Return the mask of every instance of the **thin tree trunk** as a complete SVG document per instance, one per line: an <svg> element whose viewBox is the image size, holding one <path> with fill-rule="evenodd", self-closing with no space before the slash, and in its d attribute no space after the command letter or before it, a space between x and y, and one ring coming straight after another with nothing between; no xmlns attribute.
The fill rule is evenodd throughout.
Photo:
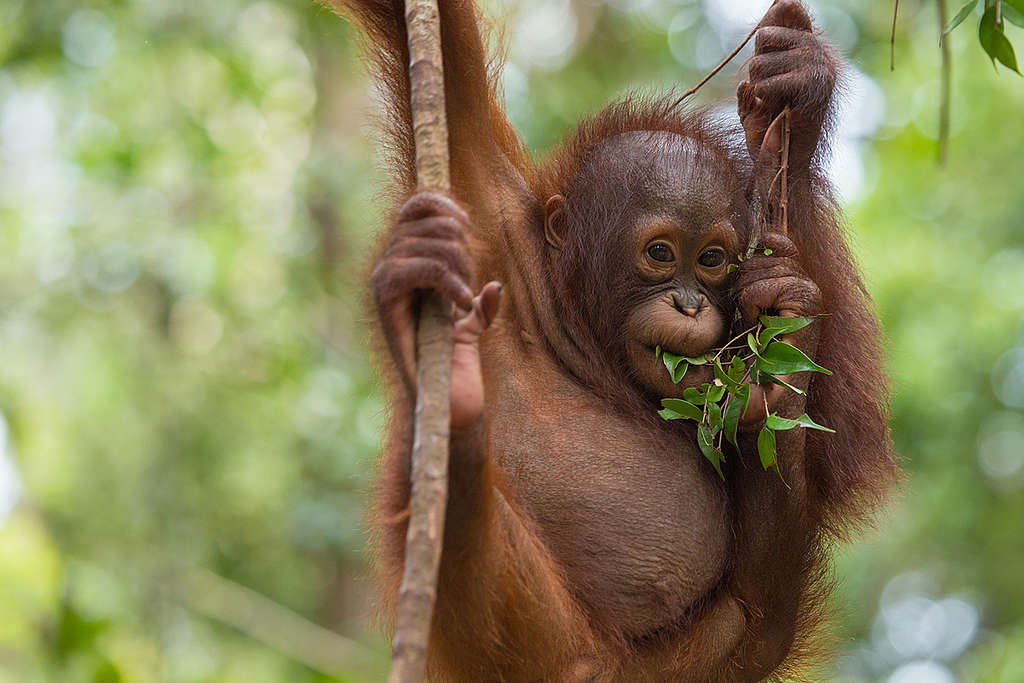
<svg viewBox="0 0 1024 683"><path fill-rule="evenodd" d="M450 416L449 390L452 349L452 322L451 305L434 291L423 296L417 335L417 397L411 473L410 519L407 533L404 572L398 600L397 621L389 683L417 683L423 679L440 562L447 499ZM449 160L439 14L436 0L406 0L406 20L410 57L411 102L416 151L417 180L420 188L446 192L450 189Z"/></svg>

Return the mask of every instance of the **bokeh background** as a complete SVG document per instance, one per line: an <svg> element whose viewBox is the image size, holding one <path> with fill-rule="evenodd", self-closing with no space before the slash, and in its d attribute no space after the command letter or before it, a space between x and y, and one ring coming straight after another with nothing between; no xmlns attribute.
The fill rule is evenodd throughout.
<svg viewBox="0 0 1024 683"><path fill-rule="evenodd" d="M361 68L352 27L308 0L46 0L1 0L0 5L0 681L306 682L382 680L388 662L388 643L371 625L363 512L384 409L368 359L362 292L367 254L381 212L379 160L370 125L376 96ZM848 682L1024 681L1024 181L1024 82L1006 69L997 74L976 43L976 16L952 36L954 87L949 161L936 164L939 87L938 17L934 1L902 0L893 73L889 68L890 1L817 0L810 5L818 24L851 61L830 168L847 208L851 236L889 336L895 444L911 477L875 533L838 552L840 652L823 677ZM504 82L511 118L535 150L549 149L578 117L626 90L689 86L731 49L762 14L768 0L508 0L488 4L508 29L509 63ZM700 93L704 102L731 98L741 57ZM1009 38L1023 46L1024 31L1009 26Z"/></svg>

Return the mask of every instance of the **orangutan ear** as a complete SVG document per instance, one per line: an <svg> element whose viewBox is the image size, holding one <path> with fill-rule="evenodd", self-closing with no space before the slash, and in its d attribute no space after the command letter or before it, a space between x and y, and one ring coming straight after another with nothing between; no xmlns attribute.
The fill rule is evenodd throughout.
<svg viewBox="0 0 1024 683"><path fill-rule="evenodd" d="M565 215L564 211L565 203L565 197L559 194L549 198L545 204L545 238L549 245L557 249L561 249L564 242Z"/></svg>

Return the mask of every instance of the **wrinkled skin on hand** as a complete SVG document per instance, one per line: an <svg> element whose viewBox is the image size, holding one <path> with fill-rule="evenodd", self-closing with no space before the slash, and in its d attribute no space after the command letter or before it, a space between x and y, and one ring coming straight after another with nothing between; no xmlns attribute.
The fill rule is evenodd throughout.
<svg viewBox="0 0 1024 683"><path fill-rule="evenodd" d="M371 280L371 289L386 336L404 381L411 391L415 391L415 342L416 296L422 290L436 290L455 303L451 389L451 411L452 429L465 429L479 417L483 409L483 384L480 367L479 338L496 316L502 287L496 282L487 283L475 297L469 287L470 260L467 243L470 228L468 215L453 199L437 193L421 192L410 198L402 207L389 246L375 268Z"/></svg>
<svg viewBox="0 0 1024 683"><path fill-rule="evenodd" d="M752 157L758 157L766 131L785 106L791 106L791 123L794 133L790 145L790 164L796 173L805 173L818 146L838 75L838 62L831 49L815 36L810 19L802 5L794 0L786 0L771 7L761 22L756 37L754 56L748 62L749 79L742 82L737 89L738 110L744 130L748 149ZM766 147L780 148L781 139L767 141ZM772 132L780 135L780 129Z"/></svg>
<svg viewBox="0 0 1024 683"><path fill-rule="evenodd" d="M796 247L788 237L774 232L765 235L760 248L740 265L735 285L737 305L741 315L741 327L748 328L758 323L758 318L763 315L790 317L815 317L821 313L821 294L819 288L806 274L799 261ZM741 419L741 427L760 428L764 423L766 407L770 413L774 410L788 389L778 384L752 385L748 409ZM813 325L778 339L797 347L813 359L817 349L818 333ZM796 379L790 376L781 376L782 380L792 384Z"/></svg>

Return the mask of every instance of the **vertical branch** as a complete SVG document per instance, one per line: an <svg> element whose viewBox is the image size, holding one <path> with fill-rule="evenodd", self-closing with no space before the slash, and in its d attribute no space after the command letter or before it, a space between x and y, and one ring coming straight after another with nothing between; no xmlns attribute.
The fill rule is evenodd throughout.
<svg viewBox="0 0 1024 683"><path fill-rule="evenodd" d="M452 348L452 308L437 292L427 292L422 301L417 336L417 392L411 472L410 516L407 534L403 581L399 592L396 630L389 683L417 683L423 679L440 562L447 497L450 417L449 389ZM445 193L450 187L448 143L439 14L436 0L406 0L406 21L410 58L411 104L415 142L418 186Z"/></svg>
<svg viewBox="0 0 1024 683"><path fill-rule="evenodd" d="M437 0L406 0L406 21L410 59L411 101L416 153L417 181L420 187L446 192L450 189L448 134L446 119L444 82L440 28Z"/></svg>
<svg viewBox="0 0 1024 683"><path fill-rule="evenodd" d="M890 70L895 71L895 41L899 4L899 0L895 0L893 17L890 40Z"/></svg>
<svg viewBox="0 0 1024 683"><path fill-rule="evenodd" d="M761 242L764 232L770 230L770 225L774 225L776 231L788 236L788 185L789 153L791 133L791 112L788 104L771 122L765 132L751 179L753 183L777 163L777 170L766 188L761 183L761 218L752 228L744 258L750 258ZM776 186L779 181L779 199L777 211L773 211L772 196Z"/></svg>
<svg viewBox="0 0 1024 683"><path fill-rule="evenodd" d="M788 104L782 111L783 126L780 171L781 175L780 196L779 204L780 212L779 230L783 236L788 236L788 173L791 130L791 112Z"/></svg>
<svg viewBox="0 0 1024 683"><path fill-rule="evenodd" d="M939 123L939 136L938 159L940 165L945 165L947 157L950 128L951 90L951 49L948 42L950 37L941 33L946 25L946 0L937 0L937 6L939 22L941 57L941 85Z"/></svg>

